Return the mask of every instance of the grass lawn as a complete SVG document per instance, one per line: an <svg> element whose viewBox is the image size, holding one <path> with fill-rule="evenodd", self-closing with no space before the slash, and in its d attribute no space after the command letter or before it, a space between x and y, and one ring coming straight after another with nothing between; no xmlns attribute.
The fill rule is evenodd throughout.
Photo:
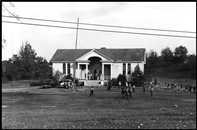
<svg viewBox="0 0 197 130"><path fill-rule="evenodd" d="M111 92L106 92L106 87L95 88L94 97L89 97L89 89L81 89L77 92L68 92L60 88L56 88L42 89L38 87L32 87L26 86L27 89L23 89L25 86L19 87L18 91L6 89L7 91L2 90L2 129L20 129L24 128L33 129L31 128L40 129L66 129L70 128L77 129L77 128L92 129L96 128L99 129L135 129L139 128L146 129L172 129L176 128L189 129L196 129L196 94L192 93L180 92L173 90L165 90L155 89L153 97L150 96L150 92L147 88L146 93L142 93L142 88L136 88L136 92L133 94L133 98L129 100L122 98L120 90L113 88Z"/></svg>

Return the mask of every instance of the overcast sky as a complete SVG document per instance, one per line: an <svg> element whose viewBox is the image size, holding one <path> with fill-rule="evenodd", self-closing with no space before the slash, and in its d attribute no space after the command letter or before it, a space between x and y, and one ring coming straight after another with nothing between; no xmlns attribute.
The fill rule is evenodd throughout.
<svg viewBox="0 0 197 130"><path fill-rule="evenodd" d="M14 2L16 8L6 7L21 17L25 17L63 21L77 22L77 18L79 17L79 22L84 23L100 24L131 27L146 28L187 31L196 32L196 2L63 2ZM2 60L6 60L19 52L20 47L24 41L28 41L36 52L38 56L41 56L45 58L49 61L55 53L57 49L74 49L76 40L76 29L57 28L36 26L25 25L6 23L2 22L2 32L8 43L2 51ZM162 49L169 47L173 52L176 46L177 47L181 45L187 48L189 54L196 54L196 38L166 37L160 36L129 34L119 33L103 32L79 30L78 35L78 43L77 48L86 48L88 49L104 47L109 48L145 48L148 53L152 49L160 55ZM110 27L93 26L83 25L79 24L79 28L87 28L104 30L108 30L143 33L155 33L169 35L176 35L191 36L196 37L195 33L160 32L154 31L131 29L109 28ZM21 21L11 18L4 18L3 16L1 20L18 22L53 25L58 26L77 27L77 24L72 24L49 22L44 22L21 19ZM2 15L8 15L5 11Z"/></svg>

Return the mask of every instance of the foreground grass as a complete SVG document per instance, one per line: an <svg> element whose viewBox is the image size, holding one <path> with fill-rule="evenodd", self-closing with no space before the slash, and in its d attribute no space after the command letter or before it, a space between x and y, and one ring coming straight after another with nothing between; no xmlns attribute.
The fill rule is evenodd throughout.
<svg viewBox="0 0 197 130"><path fill-rule="evenodd" d="M148 128L153 129L168 129L180 128L187 129L196 129L196 94L190 93L171 91L156 89L152 98L148 89L145 94L142 92L142 88L136 88L136 93L133 93L133 98L129 100L122 98L120 92L117 88L113 88L111 92L106 92L104 87L96 88L94 97L89 97L89 90L81 89L81 91L75 92L67 92L63 89L59 89L55 88L47 89L32 88L22 92L2 92L2 129L24 128L33 129L31 128L44 129L53 129L51 128L60 129L76 128L95 129L93 128L102 129L119 129L123 128L128 129L135 129L140 128L144 129Z"/></svg>

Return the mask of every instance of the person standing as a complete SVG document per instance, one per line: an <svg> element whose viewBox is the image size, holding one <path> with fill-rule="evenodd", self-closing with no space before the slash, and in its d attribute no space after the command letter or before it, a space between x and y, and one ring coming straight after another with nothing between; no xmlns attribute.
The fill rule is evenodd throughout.
<svg viewBox="0 0 197 130"><path fill-rule="evenodd" d="M107 91L111 91L111 82L108 78L107 83Z"/></svg>
<svg viewBox="0 0 197 130"><path fill-rule="evenodd" d="M167 88L169 88L170 84L169 86L169 82L167 85Z"/></svg>
<svg viewBox="0 0 197 130"><path fill-rule="evenodd" d="M132 88L134 93L135 93L135 86L134 83Z"/></svg>
<svg viewBox="0 0 197 130"><path fill-rule="evenodd" d="M93 98L94 92L94 88L95 87L91 86L90 91L90 98L92 96Z"/></svg>
<svg viewBox="0 0 197 130"><path fill-rule="evenodd" d="M132 82L132 77L129 70L128 73L126 76L126 82L128 83L128 87Z"/></svg>
<svg viewBox="0 0 197 130"><path fill-rule="evenodd" d="M154 92L153 84L154 83L150 82L150 86L151 98L153 95L153 90Z"/></svg>
<svg viewBox="0 0 197 130"><path fill-rule="evenodd" d="M194 93L196 93L196 86L193 86Z"/></svg>
<svg viewBox="0 0 197 130"><path fill-rule="evenodd" d="M120 80L121 78L121 74L119 74L117 78L118 87L118 91L120 89L121 85L121 80Z"/></svg>
<svg viewBox="0 0 197 130"><path fill-rule="evenodd" d="M154 84L156 87L157 81L157 79L155 78Z"/></svg>
<svg viewBox="0 0 197 130"><path fill-rule="evenodd" d="M126 91L125 89L126 93L126 98L129 99L129 88L130 87L126 86Z"/></svg>
<svg viewBox="0 0 197 130"><path fill-rule="evenodd" d="M175 82L174 87L174 89L177 89L176 84Z"/></svg>
<svg viewBox="0 0 197 130"><path fill-rule="evenodd" d="M130 98L132 98L132 88L130 84L129 87L129 91L128 89L129 93Z"/></svg>
<svg viewBox="0 0 197 130"><path fill-rule="evenodd" d="M143 89L143 93L145 93L145 81L143 81L142 84Z"/></svg>

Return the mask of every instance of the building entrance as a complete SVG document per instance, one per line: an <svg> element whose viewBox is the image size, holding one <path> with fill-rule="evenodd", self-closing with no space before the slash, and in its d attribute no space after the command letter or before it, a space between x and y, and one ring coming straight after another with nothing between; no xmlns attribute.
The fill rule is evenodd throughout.
<svg viewBox="0 0 197 130"><path fill-rule="evenodd" d="M102 63L100 62L101 58L97 57L91 57L87 60L90 60L89 71L88 76L89 74L89 78L87 79L92 80L101 80L102 78L101 79L102 73Z"/></svg>

